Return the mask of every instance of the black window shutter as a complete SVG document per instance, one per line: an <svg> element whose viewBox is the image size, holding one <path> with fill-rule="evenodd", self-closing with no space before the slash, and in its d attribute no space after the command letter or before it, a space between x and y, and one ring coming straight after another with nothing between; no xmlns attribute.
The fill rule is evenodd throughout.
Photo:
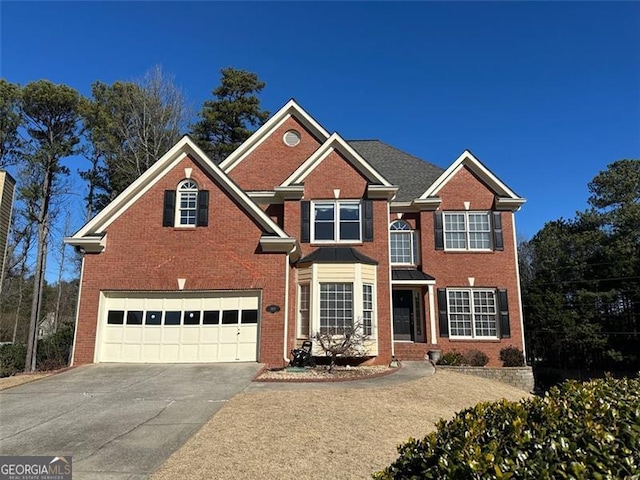
<svg viewBox="0 0 640 480"><path fill-rule="evenodd" d="M505 289L498 289L498 299L500 331L500 338L510 338L510 325L509 312L507 290Z"/></svg>
<svg viewBox="0 0 640 480"><path fill-rule="evenodd" d="M209 191L205 190L199 190L197 197L197 226L208 226L209 202Z"/></svg>
<svg viewBox="0 0 640 480"><path fill-rule="evenodd" d="M175 220L175 202L176 194L175 190L165 190L164 195L163 223L163 227L170 227L174 226Z"/></svg>
<svg viewBox="0 0 640 480"><path fill-rule="evenodd" d="M447 294L446 289L440 287L437 291L438 301L439 321L439 325L440 337L449 337L448 321L447 302Z"/></svg>
<svg viewBox="0 0 640 480"><path fill-rule="evenodd" d="M310 243L310 201L301 201L301 243Z"/></svg>
<svg viewBox="0 0 640 480"><path fill-rule="evenodd" d="M500 251L504 250L502 223L501 212L493 212L493 228L494 246L494 250L500 250Z"/></svg>
<svg viewBox="0 0 640 480"><path fill-rule="evenodd" d="M444 246L443 223L443 216L442 212L434 212L435 237L435 250L444 250Z"/></svg>
<svg viewBox="0 0 640 480"><path fill-rule="evenodd" d="M373 242L373 200L364 200L363 205L364 212L363 235L363 242Z"/></svg>

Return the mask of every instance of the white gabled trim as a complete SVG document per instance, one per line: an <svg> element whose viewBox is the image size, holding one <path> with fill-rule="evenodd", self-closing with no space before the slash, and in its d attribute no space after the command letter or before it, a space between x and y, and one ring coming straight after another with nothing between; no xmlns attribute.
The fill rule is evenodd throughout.
<svg viewBox="0 0 640 480"><path fill-rule="evenodd" d="M334 151L338 151L362 174L370 181L388 187L393 186L378 172L337 133L333 133L320 147L281 184L281 187L289 186L293 184L302 183L307 176L326 158Z"/></svg>
<svg viewBox="0 0 640 480"><path fill-rule="evenodd" d="M514 192L476 158L469 150L465 150L453 163L419 198L422 200L437 196L438 192L447 184L449 180L455 176L462 168L467 167L484 182L500 197L505 197L509 200L514 201L519 201L521 205L525 200L520 197Z"/></svg>
<svg viewBox="0 0 640 480"><path fill-rule="evenodd" d="M95 243L95 240L87 240L91 237L104 232L107 227L149 190L169 171L177 165L188 154L198 163L215 179L219 182L224 190L238 201L247 211L267 232L272 233L282 238L288 238L287 234L254 202L250 198L242 189L227 177L224 173L188 136L184 137L105 208L71 237L66 238L64 242L74 245L81 246L88 242Z"/></svg>
<svg viewBox="0 0 640 480"><path fill-rule="evenodd" d="M241 145L224 160L219 165L225 173L228 173L234 168L266 139L272 132L278 128L288 119L292 117L296 119L306 128L321 141L328 139L330 134L304 110L297 103L294 99L291 99Z"/></svg>

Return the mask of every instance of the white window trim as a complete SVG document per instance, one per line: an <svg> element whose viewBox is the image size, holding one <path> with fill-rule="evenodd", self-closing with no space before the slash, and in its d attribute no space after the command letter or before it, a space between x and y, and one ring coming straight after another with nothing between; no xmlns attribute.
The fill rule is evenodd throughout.
<svg viewBox="0 0 640 480"><path fill-rule="evenodd" d="M376 289L374 284L370 283L362 283L362 303L361 307L362 311L362 323L363 333L365 333L364 330L365 312L371 312L371 333L367 335L373 337L374 333L375 321L374 322L376 307L376 300L375 293ZM364 302L364 294L365 286L371 287L371 309L365 309Z"/></svg>
<svg viewBox="0 0 640 480"><path fill-rule="evenodd" d="M447 317L449 333L449 338L460 340L499 340L500 338L499 311L497 290L485 288L446 288L447 306ZM480 336L476 335L476 329L474 301L474 292L489 292L493 294L494 298L496 329L496 336ZM452 334L451 323L451 309L449 292L468 292L469 294L471 316L472 336L458 335Z"/></svg>
<svg viewBox="0 0 640 480"><path fill-rule="evenodd" d="M317 201L312 201L310 208L311 215L310 224L310 232L311 242L315 244L334 244L338 243L347 244L358 244L362 243L363 218L362 217L362 204L360 200L319 200ZM319 240L315 239L315 205L333 205L334 209L334 240ZM358 205L359 225L359 239L349 239L345 240L339 239L340 227L340 205Z"/></svg>
<svg viewBox="0 0 640 480"><path fill-rule="evenodd" d="M179 183L176 189L175 214L174 227L179 228L196 228L198 221L198 196L199 188L197 184L194 180L190 179L185 179ZM186 210L194 210L192 209L181 209L181 194L184 193L196 193L195 216L195 220L194 224L181 224L181 211ZM187 183L191 183L195 185L195 189L181 190L182 186Z"/></svg>
<svg viewBox="0 0 640 480"><path fill-rule="evenodd" d="M442 218L443 236L444 251L455 251L464 252L468 251L479 252L488 252L493 251L493 236L491 213L490 211L445 211ZM488 217L489 225L489 236L490 248L470 248L470 242L469 214L484 214ZM464 227L465 239L467 247L465 248L455 248L447 247L447 241L446 216L448 215L464 215ZM460 233L459 231L454 233Z"/></svg>
<svg viewBox="0 0 640 480"><path fill-rule="evenodd" d="M296 336L299 339L309 339L311 332L311 323L312 299L311 300L312 291L311 284L307 282L305 283L301 283L298 285L297 306ZM308 331L307 335L302 334L301 331L302 319L301 310L302 288L307 286L308 290L307 321L308 323L307 327Z"/></svg>
<svg viewBox="0 0 640 480"><path fill-rule="evenodd" d="M413 229L408 222L401 220L394 220L389 226L390 237L389 242L389 258L391 265L398 266L415 266L420 265L420 244L418 231ZM408 234L410 238L410 245L412 262L407 263L401 262L393 262L391 252L391 237L395 234ZM404 223L409 226L409 230L391 230L391 227L398 222Z"/></svg>

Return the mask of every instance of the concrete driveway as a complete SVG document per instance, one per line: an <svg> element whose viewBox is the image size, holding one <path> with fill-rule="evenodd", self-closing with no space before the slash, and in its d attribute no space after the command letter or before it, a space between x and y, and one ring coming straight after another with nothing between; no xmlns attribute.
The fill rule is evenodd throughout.
<svg viewBox="0 0 640 480"><path fill-rule="evenodd" d="M126 364L105 364L85 366L34 382L0 392L0 455L73 455L73 479L136 480L146 478L152 473L234 395L245 389L260 366L256 363L229 364L136 365Z"/></svg>

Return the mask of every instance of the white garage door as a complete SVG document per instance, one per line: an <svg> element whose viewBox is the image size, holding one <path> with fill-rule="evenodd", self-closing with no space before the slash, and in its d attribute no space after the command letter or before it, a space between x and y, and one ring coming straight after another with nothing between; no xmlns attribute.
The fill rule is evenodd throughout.
<svg viewBox="0 0 640 480"><path fill-rule="evenodd" d="M259 315L259 296L257 292L196 294L190 293L162 294L148 293L104 294L100 332L97 342L97 362L108 362L171 363L257 361L257 338Z"/></svg>

